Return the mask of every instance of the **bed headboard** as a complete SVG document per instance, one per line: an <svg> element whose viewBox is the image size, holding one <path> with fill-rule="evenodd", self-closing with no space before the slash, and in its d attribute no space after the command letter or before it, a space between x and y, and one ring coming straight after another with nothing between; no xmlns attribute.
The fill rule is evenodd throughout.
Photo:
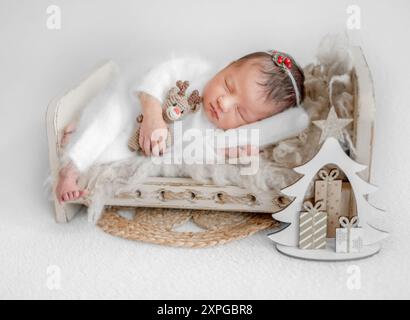
<svg viewBox="0 0 410 320"><path fill-rule="evenodd" d="M94 97L109 81L116 69L114 61L106 61L101 63L94 68L92 72L79 81L79 84L74 87L61 97L55 98L50 104L47 111L47 121L52 121L54 124L54 133L57 137L57 141L60 141L60 136L63 130L67 125L67 124L80 116L81 111L90 99Z"/></svg>
<svg viewBox="0 0 410 320"><path fill-rule="evenodd" d="M361 47L356 46L352 48L352 53L354 65L353 73L352 77L354 90L354 108L355 112L354 117L354 143L356 147L357 155L353 158L358 162L368 166L367 169L359 173L362 178L370 182L371 178L372 160L372 156L374 140L375 112L375 96L372 76L362 50Z"/></svg>

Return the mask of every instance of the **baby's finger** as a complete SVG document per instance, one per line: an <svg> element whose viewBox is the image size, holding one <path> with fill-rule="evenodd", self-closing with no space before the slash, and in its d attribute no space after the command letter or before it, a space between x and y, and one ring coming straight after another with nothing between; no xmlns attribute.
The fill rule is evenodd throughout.
<svg viewBox="0 0 410 320"><path fill-rule="evenodd" d="M259 147L257 146L252 145L248 145L249 147L249 153L247 154L252 155L258 155L260 150L259 151Z"/></svg>
<svg viewBox="0 0 410 320"><path fill-rule="evenodd" d="M151 143L149 139L144 139L144 152L148 157L151 153Z"/></svg>
<svg viewBox="0 0 410 320"><path fill-rule="evenodd" d="M234 158L238 157L238 147L229 147L231 148L226 148L225 151L225 155L229 158Z"/></svg>
<svg viewBox="0 0 410 320"><path fill-rule="evenodd" d="M250 151L249 150L248 145L244 145L246 146L238 146L237 149L237 157L240 158L238 157L248 156Z"/></svg>
<svg viewBox="0 0 410 320"><path fill-rule="evenodd" d="M167 146L166 148L166 141L163 140L159 142L159 149L160 155L161 155L165 154Z"/></svg>
<svg viewBox="0 0 410 320"><path fill-rule="evenodd" d="M159 145L157 141L151 141L152 151L152 155L155 156L159 156Z"/></svg>
<svg viewBox="0 0 410 320"><path fill-rule="evenodd" d="M139 145L141 148L142 150L144 147L144 138L142 134L140 132L139 138L139 142L138 140L139 144Z"/></svg>

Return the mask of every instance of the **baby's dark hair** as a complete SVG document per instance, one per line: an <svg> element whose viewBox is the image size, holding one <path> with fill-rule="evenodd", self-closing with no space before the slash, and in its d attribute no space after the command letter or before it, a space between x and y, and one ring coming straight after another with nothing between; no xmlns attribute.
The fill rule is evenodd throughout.
<svg viewBox="0 0 410 320"><path fill-rule="evenodd" d="M281 69L282 68L275 64L270 53L266 52L256 52L245 55L233 62L238 65L253 60L260 66L263 77L263 81L257 83L264 87L265 97L265 102L273 101L278 104L281 112L286 109L297 105L296 93L293 86L292 81L286 71ZM291 59L292 63L290 70L296 83L299 93L300 104L302 102L305 96L304 89L304 81L305 79L303 71L293 58L289 55L284 53L283 54Z"/></svg>

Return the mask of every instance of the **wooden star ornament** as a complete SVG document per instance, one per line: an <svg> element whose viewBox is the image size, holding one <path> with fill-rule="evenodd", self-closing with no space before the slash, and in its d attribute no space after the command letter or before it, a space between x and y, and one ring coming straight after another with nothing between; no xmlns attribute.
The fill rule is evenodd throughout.
<svg viewBox="0 0 410 320"><path fill-rule="evenodd" d="M353 121L353 119L345 118L338 118L335 110L333 105L329 111L329 112L326 120L317 120L312 122L322 130L319 143L320 144L330 137L333 137L337 139L342 142L343 136L343 128L345 127Z"/></svg>

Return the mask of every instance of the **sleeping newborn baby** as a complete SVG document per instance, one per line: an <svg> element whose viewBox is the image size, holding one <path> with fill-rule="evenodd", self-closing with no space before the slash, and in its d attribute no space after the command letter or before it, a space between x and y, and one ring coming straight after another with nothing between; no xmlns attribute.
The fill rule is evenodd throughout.
<svg viewBox="0 0 410 320"><path fill-rule="evenodd" d="M166 142L166 133L168 129L186 132L192 129L199 130L204 136L207 129L214 129L217 135L229 137L239 129L248 130L257 129L259 133L257 144L251 144L246 139L219 149L215 148L215 153L233 157L243 154L251 155L258 152L258 148L298 134L308 126L308 116L300 105L304 95L304 74L291 56L277 51L251 53L216 70L211 67L208 62L198 58L177 58L162 63L148 72L128 94L127 83L129 77L115 73L115 79L103 92L89 103L82 114L78 124L68 124L61 142L64 146L56 192L57 198L60 202L74 200L87 194L87 190L78 188L77 182L79 175L93 165L126 159L137 155L128 149L127 144L135 125L135 116L142 111L143 119L140 128L138 143L145 155L157 158L165 158L170 155ZM170 88L174 86L177 80L189 81L189 88L198 90L202 102L197 111L187 115L180 121L169 124L163 119L163 103ZM174 139L172 148L175 153L178 145ZM130 95L137 102L128 100Z"/></svg>

